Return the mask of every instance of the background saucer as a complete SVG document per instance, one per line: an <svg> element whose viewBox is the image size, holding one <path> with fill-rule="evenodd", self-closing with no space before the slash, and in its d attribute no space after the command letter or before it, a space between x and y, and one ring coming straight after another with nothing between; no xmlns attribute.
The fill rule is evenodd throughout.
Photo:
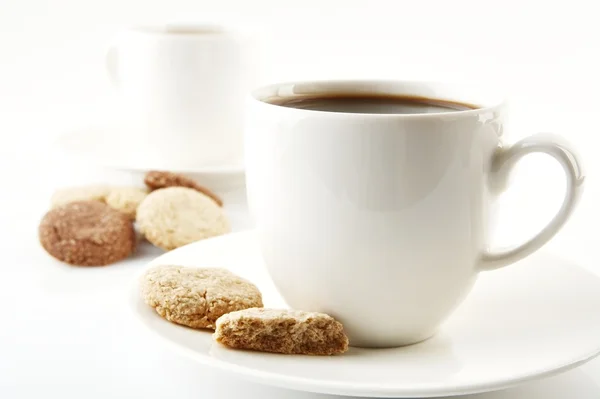
<svg viewBox="0 0 600 399"><path fill-rule="evenodd" d="M119 130L99 127L74 129L63 133L54 142L50 151L45 151L38 161L48 166L43 169L44 178L39 183L41 191L49 197L58 187L95 184L127 185L142 186L145 173L150 170L163 170L181 173L195 180L221 196L226 204L238 208L245 208L245 177L244 168L241 163L205 164L199 161L193 166L189 163L181 162L175 157L167 156L161 153L159 147L151 149L128 135L118 136Z"/></svg>
<svg viewBox="0 0 600 399"><path fill-rule="evenodd" d="M204 162L200 159L192 157L186 159L174 150L169 151L165 148L140 139L116 127L96 126L74 129L66 132L59 136L55 143L56 150L65 156L81 161L115 169L119 169L145 171L155 169L182 172L191 172L206 175L230 175L243 174L244 168L242 161Z"/></svg>

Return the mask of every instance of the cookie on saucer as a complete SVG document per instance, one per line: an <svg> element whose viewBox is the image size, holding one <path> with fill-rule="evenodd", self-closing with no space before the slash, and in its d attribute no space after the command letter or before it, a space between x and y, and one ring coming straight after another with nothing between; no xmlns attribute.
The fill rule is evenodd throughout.
<svg viewBox="0 0 600 399"><path fill-rule="evenodd" d="M140 230L147 240L156 246L166 250L171 250L199 240L224 234L230 232L229 222L222 209L209 197L191 188L179 187L170 187L151 192L142 202L137 209L137 215L136 219Z"/></svg>
<svg viewBox="0 0 600 399"><path fill-rule="evenodd" d="M152 190L170 187L185 187L193 189L213 199L219 206L223 205L222 200L214 193L207 188L199 184L195 181L183 175L175 173L163 171L150 171L145 176L144 183Z"/></svg>
<svg viewBox="0 0 600 399"><path fill-rule="evenodd" d="M214 338L217 342L233 348L285 354L320 355L332 355L344 353L348 350L349 341L344 332L342 324L327 314L294 310L255 308L228 313L217 320Z"/></svg>
<svg viewBox="0 0 600 399"><path fill-rule="evenodd" d="M142 277L140 282L142 295L145 302L156 310L158 314L172 322L194 328L203 329L214 329L216 319L229 312L253 307L262 307L262 297L258 288L246 280L224 269L216 268L198 268L166 265L154 267L148 270Z"/></svg>
<svg viewBox="0 0 600 399"><path fill-rule="evenodd" d="M51 255L59 260L70 264L82 266L101 266L111 264L127 257L135 250L136 238L132 222L126 215L113 209L100 201L76 201L52 209L43 218L39 227L39 240L44 249Z"/></svg>

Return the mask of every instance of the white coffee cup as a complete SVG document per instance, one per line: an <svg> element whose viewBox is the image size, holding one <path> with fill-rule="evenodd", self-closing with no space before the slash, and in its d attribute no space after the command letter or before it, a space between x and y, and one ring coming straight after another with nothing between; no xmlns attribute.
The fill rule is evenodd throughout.
<svg viewBox="0 0 600 399"><path fill-rule="evenodd" d="M250 98L245 139L249 205L256 222L261 249L271 277L289 306L297 309L326 312L342 320L353 346L390 347L415 343L433 336L440 325L463 300L471 289L479 273L508 265L531 254L550 240L568 219L582 192L584 178L578 159L570 146L555 135L533 135L512 145L505 145L505 102L493 93L466 87L423 82L379 81L334 81L277 84L255 90ZM505 186L508 174L518 160L529 153L545 153L555 158L564 168L568 185L563 204L558 213L540 233L520 246L506 250L488 249L488 242L492 213L490 204ZM316 111L271 104L273 100L327 95L332 93L360 93L417 96L474 104L481 108L446 113L414 114L372 114Z"/></svg>
<svg viewBox="0 0 600 399"><path fill-rule="evenodd" d="M174 24L162 26L138 27L127 30L118 36L107 54L107 68L111 79L120 92L123 130L125 134L133 134L141 143L146 144L143 151L155 151L157 156L172 158L178 168L240 163L243 158L242 139L244 97L252 84L252 65L248 62L245 48L246 38L239 33L220 25L198 24Z"/></svg>

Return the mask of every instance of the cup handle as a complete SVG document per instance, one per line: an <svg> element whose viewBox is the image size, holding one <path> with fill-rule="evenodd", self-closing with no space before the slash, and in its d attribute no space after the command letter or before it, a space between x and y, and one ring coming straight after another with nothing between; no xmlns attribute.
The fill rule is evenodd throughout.
<svg viewBox="0 0 600 399"><path fill-rule="evenodd" d="M107 50L105 58L105 64L108 76L110 80L114 86L119 86L118 72L117 74L118 68L118 52L117 47L114 45Z"/></svg>
<svg viewBox="0 0 600 399"><path fill-rule="evenodd" d="M578 202L583 191L585 177L580 161L572 147L564 139L557 135L540 133L528 137L507 148L499 149L492 159L490 181L491 187L504 187L511 171L517 162L523 157L532 153L542 153L550 155L561 164L566 175L567 181L567 189L564 200L560 209L550 222L535 236L517 247L502 251L487 251L481 256L480 270L485 271L494 270L513 263L530 255L546 244L563 226L570 217Z"/></svg>

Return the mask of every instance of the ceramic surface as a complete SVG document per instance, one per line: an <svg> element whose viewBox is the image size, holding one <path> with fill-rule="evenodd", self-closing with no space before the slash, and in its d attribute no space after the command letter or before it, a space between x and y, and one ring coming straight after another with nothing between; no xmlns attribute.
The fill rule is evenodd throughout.
<svg viewBox="0 0 600 399"><path fill-rule="evenodd" d="M195 330L173 324L163 319L141 300L136 279L132 288L130 302L134 313L145 326L174 349L196 361L258 383L299 390L342 395L379 397L430 397L473 393L500 389L554 374L581 364L598 355L600 346L600 278L576 265L542 252L520 262L513 267L482 275L472 293L434 338L419 344L394 349L374 349L352 348L344 355L332 357L290 356L231 350L213 342L210 332ZM271 281L259 252L257 238L254 232L243 232L199 242L168 253L154 260L150 265L173 264L201 267L225 267L257 284L263 293L265 305L269 307L286 306Z"/></svg>
<svg viewBox="0 0 600 399"><path fill-rule="evenodd" d="M77 161L113 169L134 171L165 170L226 177L231 176L237 176L241 178L243 185L244 173L244 166L241 161L231 162L205 162L199 159L192 163L183 162L179 159L155 154L156 148L152 142L141 141L132 135L123 134L121 128L111 125L95 125L75 128L60 134L54 143L54 149L60 156L69 158L73 161Z"/></svg>
<svg viewBox="0 0 600 399"><path fill-rule="evenodd" d="M142 26L129 29L117 36L107 55L107 65L109 76L117 89L121 103L121 118L127 132L152 142L162 155L176 156L189 163L199 159L205 162L236 162L242 158L242 117L244 96L253 84L252 75L253 65L245 59L248 54L244 51L245 39L241 33L224 26L207 24L182 25L177 23L163 26Z"/></svg>
<svg viewBox="0 0 600 399"><path fill-rule="evenodd" d="M352 345L371 347L390 347L415 343L434 335L439 325L456 309L473 287L479 272L500 268L530 255L550 240L566 222L578 201L583 188L584 176L574 149L558 136L537 134L508 146L505 137L506 107L501 97L477 87L426 82L374 81L335 81L278 84L255 90L250 100L245 144L249 208L255 219L262 252L272 279L290 307L330 313L344 322ZM568 187L562 207L551 221L532 239L514 248L504 249L489 248L489 233L492 228L492 205L506 185L507 176L520 158L532 153L545 153L555 158L565 171ZM373 93L427 97L478 105L478 109L457 112L416 114L376 114L329 112L297 109L268 104L269 99L324 95L328 93Z"/></svg>

